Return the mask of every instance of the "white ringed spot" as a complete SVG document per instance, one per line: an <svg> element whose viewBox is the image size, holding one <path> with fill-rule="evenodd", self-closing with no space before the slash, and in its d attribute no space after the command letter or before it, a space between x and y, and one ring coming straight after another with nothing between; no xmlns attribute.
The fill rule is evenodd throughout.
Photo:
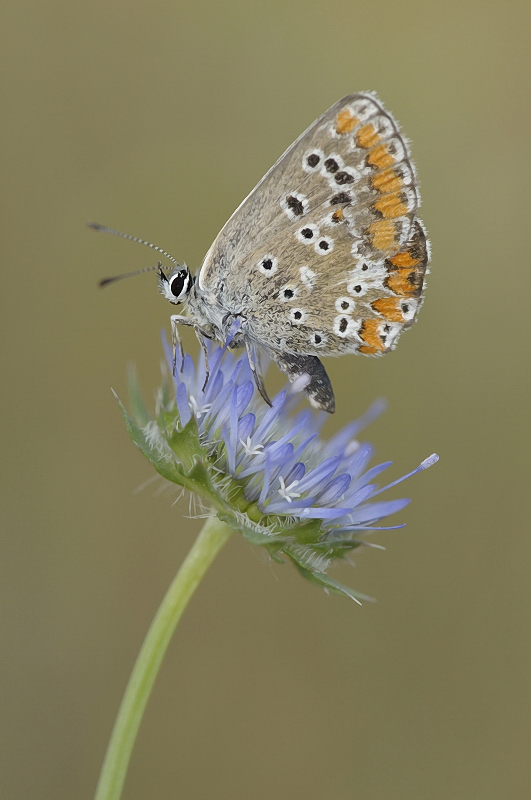
<svg viewBox="0 0 531 800"><path fill-rule="evenodd" d="M302 166L304 171L308 173L314 173L317 169L322 163L324 156L323 151L317 148L313 148L308 150L307 150L303 157L302 162Z"/></svg>
<svg viewBox="0 0 531 800"><path fill-rule="evenodd" d="M361 297L365 295L367 291L367 287L364 281L357 278L349 282L347 286L347 290L352 296L357 297Z"/></svg>
<svg viewBox="0 0 531 800"><path fill-rule="evenodd" d="M355 309L355 304L354 300L350 297L343 296L336 299L335 303L335 307L337 311L343 314L351 314Z"/></svg>
<svg viewBox="0 0 531 800"><path fill-rule="evenodd" d="M274 256L270 254L266 254L260 258L257 264L258 269L263 275L270 276L274 274L277 270L278 266L278 259Z"/></svg>
<svg viewBox="0 0 531 800"><path fill-rule="evenodd" d="M359 181L361 177L358 171L351 167L347 166L333 175L333 181L331 181L332 185L337 186L348 186Z"/></svg>
<svg viewBox="0 0 531 800"><path fill-rule="evenodd" d="M321 331L314 331L310 337L311 344L315 347L321 348L325 346L327 342L327 338L325 333Z"/></svg>
<svg viewBox="0 0 531 800"><path fill-rule="evenodd" d="M303 324L307 318L307 312L300 308L295 308L290 311L289 317L290 321L294 324Z"/></svg>
<svg viewBox="0 0 531 800"><path fill-rule="evenodd" d="M319 235L319 229L315 224L309 224L299 229L296 233L296 238L304 244L309 244L313 242Z"/></svg>
<svg viewBox="0 0 531 800"><path fill-rule="evenodd" d="M381 339L386 348L394 349L396 345L399 336L403 329L402 324L398 323L382 322L378 330Z"/></svg>
<svg viewBox="0 0 531 800"><path fill-rule="evenodd" d="M279 294L279 299L283 302L291 302L298 295L298 288L294 284L290 283L285 285L280 289Z"/></svg>
<svg viewBox="0 0 531 800"><path fill-rule="evenodd" d="M331 252L334 248L334 241L331 237L325 236L319 237L314 246L315 252L320 255L325 255Z"/></svg>
<svg viewBox="0 0 531 800"><path fill-rule="evenodd" d="M291 221L296 220L305 214L309 209L309 205L308 200L305 196L298 192L294 191L295 192L288 192L280 201L280 205L282 209Z"/></svg>
<svg viewBox="0 0 531 800"><path fill-rule="evenodd" d="M360 321L341 314L334 319L334 324L333 329L335 334L341 338L354 337L359 338L358 334L360 327Z"/></svg>
<svg viewBox="0 0 531 800"><path fill-rule="evenodd" d="M328 156L326 156L322 162L320 170L321 173L324 177L329 178L338 172L342 170L344 166L344 162L342 158L337 153L333 153Z"/></svg>

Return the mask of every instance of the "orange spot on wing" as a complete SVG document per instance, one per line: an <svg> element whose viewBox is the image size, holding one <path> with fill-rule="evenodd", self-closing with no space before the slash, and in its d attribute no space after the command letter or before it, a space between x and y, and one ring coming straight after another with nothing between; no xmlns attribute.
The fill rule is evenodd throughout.
<svg viewBox="0 0 531 800"><path fill-rule="evenodd" d="M400 193L395 193L386 195L379 199L373 204L373 208L381 214L384 218L393 219L407 214L408 210L407 206L403 201L403 199Z"/></svg>
<svg viewBox="0 0 531 800"><path fill-rule="evenodd" d="M404 315L398 298L389 297L387 298L379 298L370 305L375 311L383 316L387 319L394 322L404 322Z"/></svg>
<svg viewBox="0 0 531 800"><path fill-rule="evenodd" d="M380 331L380 321L376 319L365 319L362 323L359 335L371 351L371 353L367 352L367 349L363 349L363 346L359 348L361 353L370 354L380 352L384 350L385 346L381 338Z"/></svg>
<svg viewBox="0 0 531 800"><path fill-rule="evenodd" d="M414 267L410 268L400 268L390 273L384 282L387 287L396 294L400 296L405 296L414 294L418 294L422 286L422 274L418 274L416 269Z"/></svg>
<svg viewBox="0 0 531 800"><path fill-rule="evenodd" d="M356 141L359 147L366 149L371 149L380 141L380 137L372 124L367 124L360 129L356 135Z"/></svg>
<svg viewBox="0 0 531 800"><path fill-rule="evenodd" d="M395 161L394 156L389 153L387 145L381 144L374 148L367 156L366 160L369 165L379 169L384 169L391 166Z"/></svg>
<svg viewBox="0 0 531 800"><path fill-rule="evenodd" d="M396 192L402 188L403 184L403 179L398 173L391 169L388 169L383 172L375 174L371 179L371 183L374 189L381 193Z"/></svg>
<svg viewBox="0 0 531 800"><path fill-rule="evenodd" d="M338 208L332 215L332 219L334 223L339 223L343 221L344 217L343 209L342 208Z"/></svg>
<svg viewBox="0 0 531 800"><path fill-rule="evenodd" d="M339 134L351 133L359 123L359 119L355 117L349 109L344 109L338 113L335 123L336 131Z"/></svg>
<svg viewBox="0 0 531 800"><path fill-rule="evenodd" d="M389 261L393 266L398 268L411 267L415 266L420 263L420 259L413 257L410 251L404 251L406 252L399 253L392 257Z"/></svg>
<svg viewBox="0 0 531 800"><path fill-rule="evenodd" d="M396 244L395 238L396 232L395 224L389 220L383 220L373 223L369 226L368 231L372 246L379 250L386 251L392 249Z"/></svg>

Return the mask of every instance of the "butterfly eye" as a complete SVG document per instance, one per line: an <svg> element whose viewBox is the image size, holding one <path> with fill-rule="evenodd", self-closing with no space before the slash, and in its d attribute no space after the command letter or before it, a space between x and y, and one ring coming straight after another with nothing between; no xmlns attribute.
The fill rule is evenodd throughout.
<svg viewBox="0 0 531 800"><path fill-rule="evenodd" d="M175 297L179 297L181 293L184 286L185 280L185 276L179 275L173 279L170 284L170 288L172 293Z"/></svg>
<svg viewBox="0 0 531 800"><path fill-rule="evenodd" d="M188 270L179 270L172 272L167 278L161 270L159 276L159 287L162 294L171 302L175 304L182 302L190 290L191 284L191 277Z"/></svg>

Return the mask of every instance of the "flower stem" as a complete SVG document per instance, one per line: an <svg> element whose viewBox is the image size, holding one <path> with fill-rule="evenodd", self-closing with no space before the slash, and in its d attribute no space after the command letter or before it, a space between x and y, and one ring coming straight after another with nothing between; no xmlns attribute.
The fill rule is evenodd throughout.
<svg viewBox="0 0 531 800"><path fill-rule="evenodd" d="M231 528L214 516L209 517L169 588L148 631L134 667L117 716L103 764L94 800L119 800L121 795L131 754L144 711L170 640L188 602L214 559L233 533Z"/></svg>

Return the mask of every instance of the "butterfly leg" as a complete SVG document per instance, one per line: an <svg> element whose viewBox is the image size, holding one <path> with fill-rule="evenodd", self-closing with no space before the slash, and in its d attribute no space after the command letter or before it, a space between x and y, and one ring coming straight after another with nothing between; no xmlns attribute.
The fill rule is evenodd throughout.
<svg viewBox="0 0 531 800"><path fill-rule="evenodd" d="M205 379L202 387L202 391L204 392L210 376L208 356L208 350L207 350L205 338L212 338L211 336L207 336L199 327L200 326L195 325L194 328L195 333L201 347L203 353L205 365Z"/></svg>
<svg viewBox="0 0 531 800"><path fill-rule="evenodd" d="M206 347L205 338L211 339L214 338L213 334L205 330L190 318L180 315L173 315L170 317L172 336L173 372L174 376L176 372L177 346L179 346L182 361L184 358L184 351L181 339L178 332L178 325L185 325L193 328L204 353L206 374L203 391L208 381L209 375L208 355Z"/></svg>
<svg viewBox="0 0 531 800"><path fill-rule="evenodd" d="M330 380L320 360L315 356L295 355L287 353L272 352L271 355L281 370L285 372L292 383L298 378L306 374L310 380L305 387L305 391L312 406L333 414L335 410L335 401L334 394Z"/></svg>
<svg viewBox="0 0 531 800"><path fill-rule="evenodd" d="M186 324L182 322L183 318L178 315L172 315L170 319L171 327L172 351L172 372L174 377L176 373L177 350L177 346L179 346L181 357L181 367L184 360L184 351L181 339L178 332L178 324Z"/></svg>
<svg viewBox="0 0 531 800"><path fill-rule="evenodd" d="M259 355L256 351L250 339L246 335L244 339L250 367L258 390L262 397L269 406L273 406L267 394L260 371L259 364Z"/></svg>

